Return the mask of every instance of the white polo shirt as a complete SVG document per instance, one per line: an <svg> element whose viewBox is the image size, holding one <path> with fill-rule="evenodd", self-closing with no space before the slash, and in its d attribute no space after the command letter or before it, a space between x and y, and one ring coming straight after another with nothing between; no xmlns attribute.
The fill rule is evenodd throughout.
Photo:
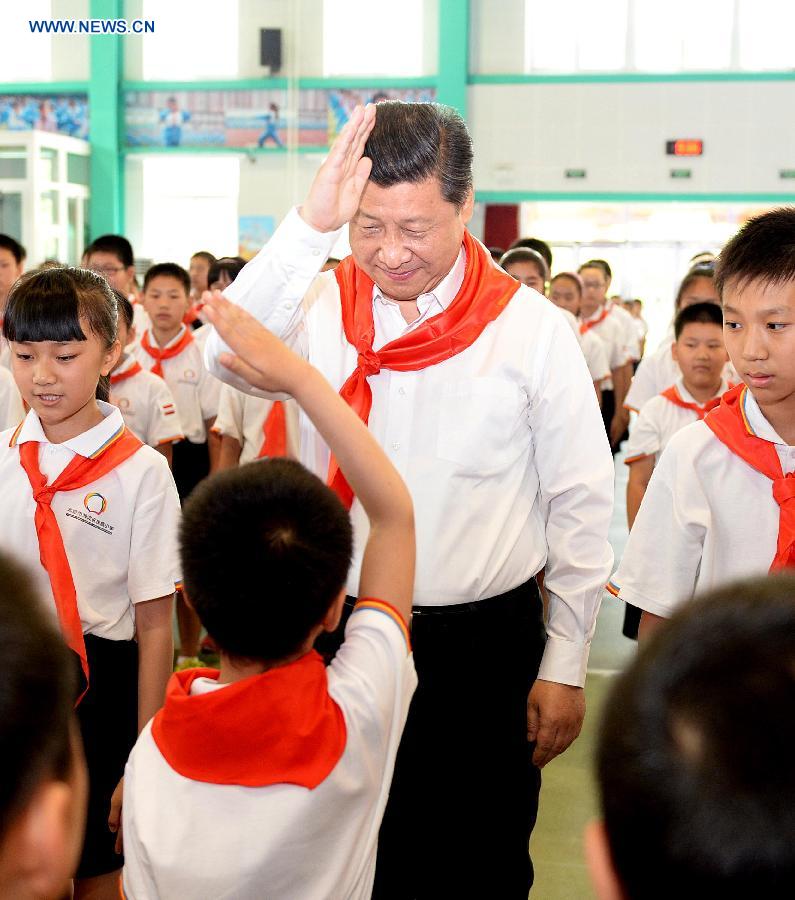
<svg viewBox="0 0 795 900"><path fill-rule="evenodd" d="M578 320L572 313L565 309L558 307L577 338L594 384L600 385L606 379L610 377L610 368L608 364L607 353L604 343L591 331L580 333Z"/></svg>
<svg viewBox="0 0 795 900"><path fill-rule="evenodd" d="M628 465L644 457L654 455L656 464L660 455L675 433L692 422L699 421L696 411L677 406L661 394L644 404L630 434L626 449L626 457L624 461ZM699 404L686 389L682 377L676 380L675 385L682 400L687 403ZM728 382L722 378L716 397L721 396L729 387Z"/></svg>
<svg viewBox="0 0 795 900"><path fill-rule="evenodd" d="M228 436L237 440L241 446L240 465L256 460L259 456L264 440L264 424L273 407L273 401L267 399L245 394L229 385L222 385L217 417L212 430L219 434ZM298 407L294 400L284 401L287 445L287 455L298 460Z"/></svg>
<svg viewBox="0 0 795 900"><path fill-rule="evenodd" d="M614 309L610 308L607 316L601 321L589 328L587 332L597 336L603 343L607 352L608 366L611 371L625 365L629 360L623 325L614 314ZM596 322L604 312L604 307L600 307L593 315L581 321L587 323ZM602 386L604 390L612 391L614 387L612 377L605 379Z"/></svg>
<svg viewBox="0 0 795 900"><path fill-rule="evenodd" d="M738 579L767 575L776 553L780 508L773 497L771 480L752 468L720 441L702 420L688 425L672 437L653 473L629 537L621 563L608 585L610 592L631 604L659 616L670 617L676 608L698 594ZM795 471L795 447L788 447L769 425L749 390L746 394L745 414L752 433L775 445L785 474Z"/></svg>
<svg viewBox="0 0 795 900"><path fill-rule="evenodd" d="M126 424L139 439L150 446L155 447L183 439L179 416L172 394L165 381L144 368L129 377L114 382L114 377L124 375L134 366L139 364L137 359L131 354L126 356L111 376L110 402L119 408Z"/></svg>
<svg viewBox="0 0 795 900"><path fill-rule="evenodd" d="M177 356L161 361L164 378L176 402L182 431L186 439L193 443L204 443L208 439L204 422L217 416L221 382L208 373L203 360L203 346L207 336L196 338L202 328L193 333L194 339ZM157 361L142 348L139 340L130 348L131 352L144 368L151 371ZM184 324L175 337L167 344L165 349L174 345L181 339L186 329ZM154 347L156 340L150 331L148 340Z"/></svg>
<svg viewBox="0 0 795 900"><path fill-rule="evenodd" d="M164 759L151 733L151 722L143 730L126 764L123 815L125 863L123 877L125 895L132 900L175 898L182 900L228 897L238 900L330 900L366 900L372 893L378 833L389 791L398 746L417 679L403 630L388 613L365 607L353 612L345 628L345 641L327 671L329 694L343 712L347 735L344 752L330 774L315 789L289 784L249 787L193 781L175 772ZM192 694L225 688L207 679L196 680ZM250 710L252 728L267 709Z"/></svg>
<svg viewBox="0 0 795 900"><path fill-rule="evenodd" d="M137 452L91 485L75 491L55 493L51 505L60 529L74 581L83 632L114 640L132 640L135 627L134 604L172 594L180 580L177 546L177 531L180 509L174 481L164 456L144 445ZM77 437L58 445L48 442L36 412L29 411L13 444L14 428L0 433L0 548L30 570L38 593L56 613L48 574L40 563L39 545L34 522L36 506L27 476L20 462L18 445L30 440L39 442L39 467L51 484L76 455L92 456L125 427L120 411L112 405L97 401L105 420Z"/></svg>
<svg viewBox="0 0 795 900"><path fill-rule="evenodd" d="M25 415L23 403L15 381L10 371L0 365L0 429L5 429L18 425Z"/></svg>
<svg viewBox="0 0 795 900"><path fill-rule="evenodd" d="M574 336L553 303L521 284L500 315L488 324L473 344L450 358L415 371L383 370L367 379L374 396L368 426L408 486L414 502L417 539L415 606L449 605L497 596L524 583L543 567L549 600L546 647L539 672L540 679L582 685L595 620L613 557L607 538L612 509L614 468L591 378ZM357 365L357 352L344 335L339 291L334 271L316 275L339 233L316 233L292 210L260 252L224 292L306 357L338 391ZM420 319L407 325L396 302L373 290L375 350L451 306L463 279L466 261L463 250L435 290L416 298ZM323 479L328 473L329 449L304 413L299 414L301 462ZM356 543L347 592L355 595L369 523L361 504L356 499L350 509ZM224 345L214 331L205 345L210 370L239 389L257 393L217 362Z"/></svg>
<svg viewBox="0 0 795 900"><path fill-rule="evenodd" d="M629 360L640 360L640 343L635 319L624 307L617 303L610 301L611 315L617 318L622 327L624 333L625 349Z"/></svg>

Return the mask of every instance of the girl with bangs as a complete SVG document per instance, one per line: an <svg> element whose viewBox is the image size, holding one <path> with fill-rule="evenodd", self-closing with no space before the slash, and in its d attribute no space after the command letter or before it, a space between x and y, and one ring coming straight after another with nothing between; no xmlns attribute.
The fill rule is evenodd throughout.
<svg viewBox="0 0 795 900"><path fill-rule="evenodd" d="M173 661L171 621L175 586L179 581L176 535L180 504L166 458L138 440L125 426L119 410L108 403L109 374L120 358L116 298L105 280L90 271L59 267L22 278L10 293L2 330L10 345L13 376L29 411L19 426L0 433L0 548L30 568L38 591L56 618L81 678L75 702L89 769L89 805L84 846L75 882L75 897L118 898L118 876L123 864L119 828L124 764L139 732L162 704Z"/></svg>

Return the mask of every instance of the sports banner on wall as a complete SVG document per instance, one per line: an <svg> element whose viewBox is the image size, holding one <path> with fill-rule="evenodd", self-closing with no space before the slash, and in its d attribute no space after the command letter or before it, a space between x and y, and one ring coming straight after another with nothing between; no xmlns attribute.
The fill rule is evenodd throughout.
<svg viewBox="0 0 795 900"><path fill-rule="evenodd" d="M88 99L86 94L37 94L33 95L5 94L0 93L0 130L19 131L41 130L84 139L88 138L89 121L88 110Z"/></svg>

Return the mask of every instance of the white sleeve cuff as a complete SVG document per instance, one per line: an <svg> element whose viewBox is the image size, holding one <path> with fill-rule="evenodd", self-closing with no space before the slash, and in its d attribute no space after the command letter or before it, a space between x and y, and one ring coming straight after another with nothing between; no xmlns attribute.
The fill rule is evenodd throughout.
<svg viewBox="0 0 795 900"><path fill-rule="evenodd" d="M583 644L570 641L558 637L550 636L547 640L537 679L580 687L584 686L590 647L590 642Z"/></svg>

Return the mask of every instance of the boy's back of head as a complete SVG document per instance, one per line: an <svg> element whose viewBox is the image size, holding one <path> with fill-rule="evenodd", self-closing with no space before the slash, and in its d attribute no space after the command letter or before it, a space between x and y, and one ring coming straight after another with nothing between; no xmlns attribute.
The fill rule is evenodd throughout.
<svg viewBox="0 0 795 900"><path fill-rule="evenodd" d="M344 587L352 555L352 530L349 515L332 490L299 463L288 459L269 459L219 473L200 483L184 506L180 535L183 574L187 595L203 624L224 654L237 659L272 662L280 661L299 651Z"/></svg>
<svg viewBox="0 0 795 900"><path fill-rule="evenodd" d="M681 897L780 898L795 896L795 767L792 762L795 728L795 577L783 576L731 585L681 609L651 640L613 689L602 723L597 760L603 814L612 866L627 900Z"/></svg>

